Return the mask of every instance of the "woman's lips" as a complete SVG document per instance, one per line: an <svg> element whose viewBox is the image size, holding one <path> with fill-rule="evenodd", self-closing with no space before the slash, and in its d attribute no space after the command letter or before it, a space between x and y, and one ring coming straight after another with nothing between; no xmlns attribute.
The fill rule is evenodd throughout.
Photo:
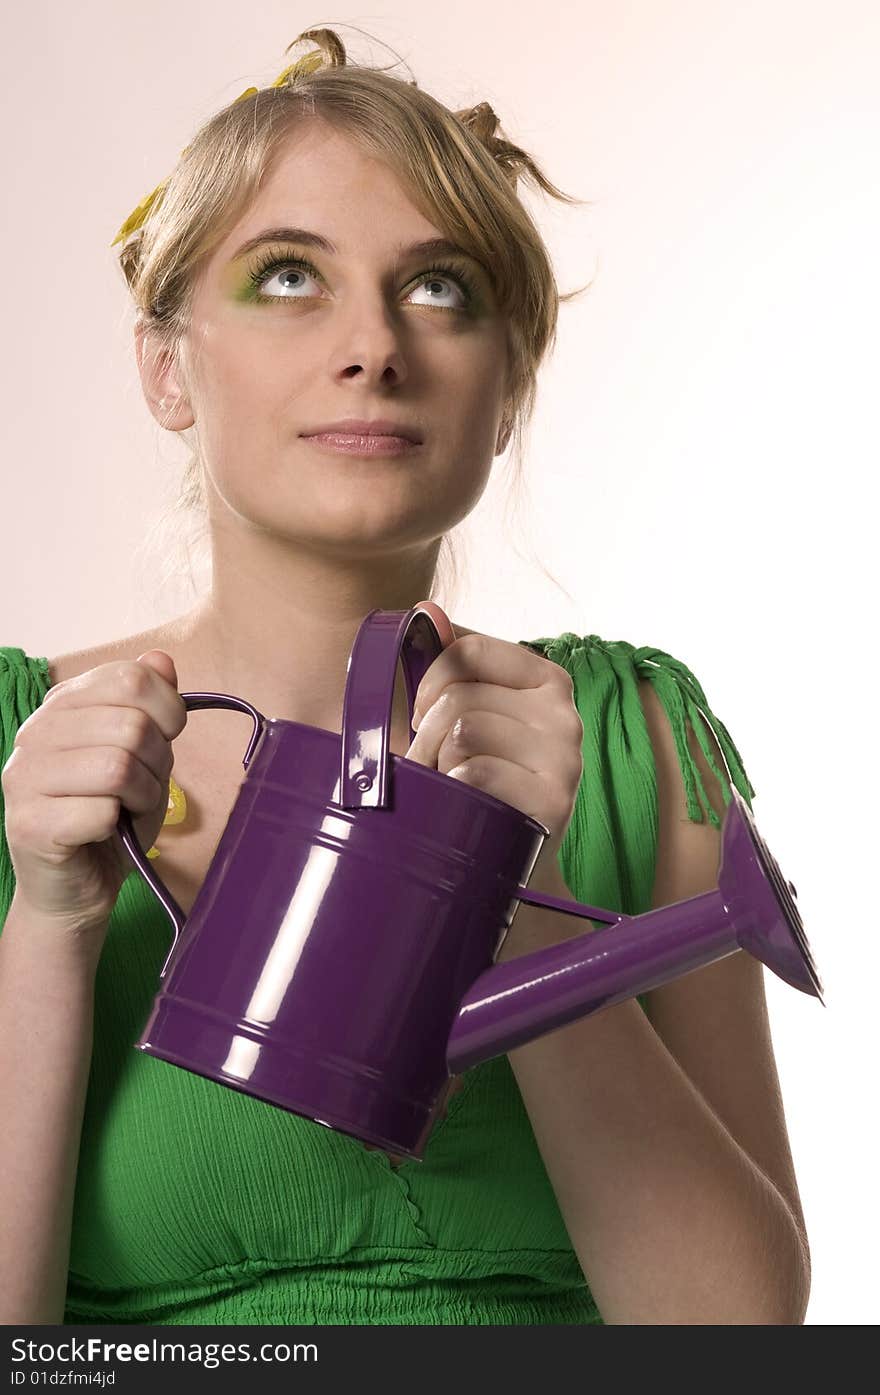
<svg viewBox="0 0 880 1395"><path fill-rule="evenodd" d="M383 456L403 454L418 449L420 444L402 436L332 432L304 435L302 439L333 450L356 455Z"/></svg>

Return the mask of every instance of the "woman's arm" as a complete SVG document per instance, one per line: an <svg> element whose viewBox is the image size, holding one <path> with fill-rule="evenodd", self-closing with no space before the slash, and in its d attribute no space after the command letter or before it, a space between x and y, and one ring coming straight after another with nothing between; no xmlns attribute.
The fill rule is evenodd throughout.
<svg viewBox="0 0 880 1395"><path fill-rule="evenodd" d="M764 1001L761 968L742 951L648 994L649 1013L654 1008L677 1045L675 1055L634 1000L608 1008L507 1053L573 1245L605 1322L616 1324L802 1324L806 1311L810 1284L809 1258L768 1037L754 1034ZM643 695L658 768L658 869L652 905L669 904L717 887L721 830L690 821L673 737L661 705L651 706L653 692ZM561 939L568 928L557 915L525 903L520 906L498 959L510 958ZM556 864L550 863L528 884L562 898L572 896ZM707 792L724 807L717 781L703 761L701 771ZM688 1001L695 1007L695 1022L686 1021ZM690 843L682 819L694 830Z"/></svg>
<svg viewBox="0 0 880 1395"><path fill-rule="evenodd" d="M766 1004L763 964L751 955L740 951L647 993L647 1014L658 1035L730 1133L784 1197L797 1224L809 1265L809 1245L788 1135ZM688 817L680 766L668 719L651 683L642 683L640 693L657 766L658 805L662 812L651 906L667 905L718 887L722 832L707 821L697 824ZM722 823L725 815L722 792L689 722L687 743L710 802ZM723 771L724 763L713 734L703 725L715 765Z"/></svg>
<svg viewBox="0 0 880 1395"><path fill-rule="evenodd" d="M573 1247L604 1321L610 1324L801 1324L809 1296L808 1266L797 1227L784 1198L725 1128L670 1053L635 1000L628 1000L547 1034L507 1053ZM559 916L525 903L520 906L499 958L509 958L559 940ZM562 877L547 871L535 888L563 898L572 896Z"/></svg>
<svg viewBox="0 0 880 1395"><path fill-rule="evenodd" d="M37 916L19 908L14 896L0 935L0 1116L3 1122L3 1140L0 1149L0 1324L62 1324L66 1298L73 1207L82 1124L92 1052L96 958L63 942L57 927L43 925Z"/></svg>

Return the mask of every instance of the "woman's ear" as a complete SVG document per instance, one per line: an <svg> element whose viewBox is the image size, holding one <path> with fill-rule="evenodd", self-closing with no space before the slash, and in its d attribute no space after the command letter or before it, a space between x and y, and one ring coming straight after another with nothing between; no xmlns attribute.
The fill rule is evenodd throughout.
<svg viewBox="0 0 880 1395"><path fill-rule="evenodd" d="M194 424L194 417L178 362L170 348L160 342L155 333L144 323L139 320L134 329L135 351L144 396L151 413L160 425L169 430L180 431Z"/></svg>

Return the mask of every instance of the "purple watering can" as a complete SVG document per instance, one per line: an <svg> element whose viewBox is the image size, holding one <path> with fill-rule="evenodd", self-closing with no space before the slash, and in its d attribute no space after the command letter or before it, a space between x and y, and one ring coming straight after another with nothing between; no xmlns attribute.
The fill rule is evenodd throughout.
<svg viewBox="0 0 880 1395"><path fill-rule="evenodd" d="M341 735L297 722L266 718L242 698L211 692L181 693L188 711L216 707L247 712L255 723L243 760L246 775L188 918L146 859L124 807L117 824L123 844L173 923L174 939L160 973L161 985L137 1048L155 1057L397 1154L420 1161L452 1076L581 1017L648 991L742 948L791 985L825 1001L794 897L733 783L723 825L719 889L633 917L526 889L548 830L542 823L487 793L389 751L394 682L402 661L410 717L423 674L455 636L444 612L426 601L405 612L374 610L362 621L348 663ZM493 962L521 901L589 919L603 926L497 965Z"/></svg>

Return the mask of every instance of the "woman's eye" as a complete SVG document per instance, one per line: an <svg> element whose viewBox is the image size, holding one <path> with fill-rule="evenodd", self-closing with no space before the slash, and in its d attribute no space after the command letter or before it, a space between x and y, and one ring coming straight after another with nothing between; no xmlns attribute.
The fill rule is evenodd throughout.
<svg viewBox="0 0 880 1395"><path fill-rule="evenodd" d="M432 292L427 304L440 304L438 296L445 294L442 289L438 292L437 288L445 286L457 290L462 303L458 306L442 307L443 308L465 308L468 302L468 296L458 285L454 277L436 272L424 273L423 277L413 288L413 292L423 290Z"/></svg>
<svg viewBox="0 0 880 1395"><path fill-rule="evenodd" d="M271 273L266 272L256 277L255 282L261 294L269 298L278 299L303 298L297 295L288 295L268 294L265 288L275 282L295 291L301 289L303 279L315 279L302 268L291 266L285 266ZM295 278L300 278L299 283L295 284Z"/></svg>
<svg viewBox="0 0 880 1395"><path fill-rule="evenodd" d="M253 276L252 280L260 298L276 300L291 299L309 299L308 295L298 293L303 291L309 281L317 283L317 274L311 269L294 261L271 266ZM446 309L465 309L469 301L468 293L456 275L436 270L425 272L408 295L423 291L429 294L423 303ZM459 297L458 304L454 300L455 294ZM453 299L449 301L450 293Z"/></svg>

